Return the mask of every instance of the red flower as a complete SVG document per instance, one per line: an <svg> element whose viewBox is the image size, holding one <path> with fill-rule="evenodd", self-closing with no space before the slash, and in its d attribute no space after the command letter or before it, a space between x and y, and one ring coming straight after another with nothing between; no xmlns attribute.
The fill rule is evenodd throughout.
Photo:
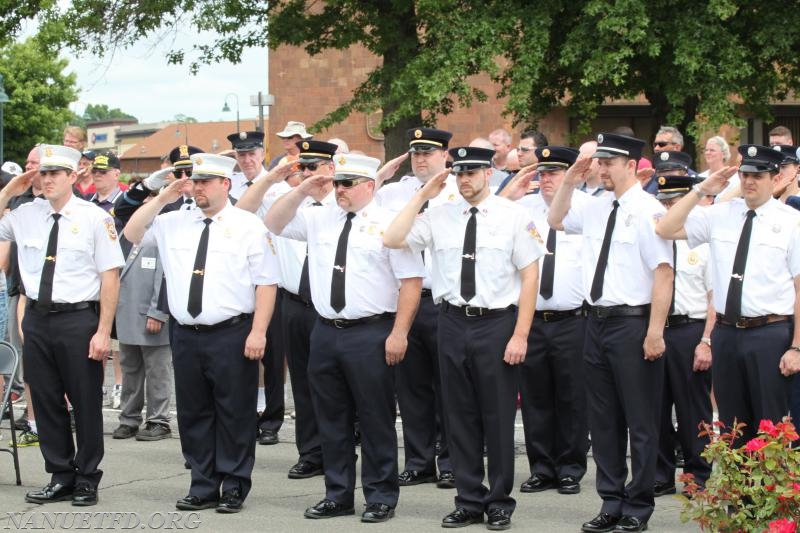
<svg viewBox="0 0 800 533"><path fill-rule="evenodd" d="M745 446L745 450L749 452L757 452L769 444L763 439L759 438L754 438L747 442Z"/></svg>
<svg viewBox="0 0 800 533"><path fill-rule="evenodd" d="M796 524L791 520L785 518L783 519L775 520L769 523L769 529L767 533L796 533Z"/></svg>
<svg viewBox="0 0 800 533"><path fill-rule="evenodd" d="M779 428L783 424L779 423L779 427L777 427L770 420L764 419L760 421L759 429L759 433L763 433L768 435L772 437L778 437L781 431Z"/></svg>
<svg viewBox="0 0 800 533"><path fill-rule="evenodd" d="M787 420L786 421L778 423L775 427L791 442L798 440L799 436L794 425L790 422L788 416L783 420Z"/></svg>

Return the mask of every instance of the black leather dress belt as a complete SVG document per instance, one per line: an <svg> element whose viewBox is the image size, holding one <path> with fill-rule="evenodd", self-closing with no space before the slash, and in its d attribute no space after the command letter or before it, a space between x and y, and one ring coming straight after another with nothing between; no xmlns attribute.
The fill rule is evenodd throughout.
<svg viewBox="0 0 800 533"><path fill-rule="evenodd" d="M505 308L487 308L468 306L457 306L445 301L443 301L441 305L443 310L448 313L466 317L475 317L488 316L505 313L516 310L517 306L512 304Z"/></svg>
<svg viewBox="0 0 800 533"><path fill-rule="evenodd" d="M89 309L91 308L96 310L99 302L93 301L84 301L86 302L68 303L51 303L49 313L68 312ZM26 305L28 308L36 306L38 300L31 300L29 299Z"/></svg>
<svg viewBox="0 0 800 533"><path fill-rule="evenodd" d="M287 290L284 290L284 295L290 299L298 302L302 304L307 307L312 307L314 302L307 301L297 294L291 292Z"/></svg>
<svg viewBox="0 0 800 533"><path fill-rule="evenodd" d="M178 324L178 326L183 328L202 332L211 331L226 327L232 326L250 318L254 315L248 313L244 313L212 325L194 324Z"/></svg>
<svg viewBox="0 0 800 533"><path fill-rule="evenodd" d="M355 319L328 319L320 316L319 319L323 324L340 329L344 329L359 325L361 325L379 321L392 319L395 317L395 313L387 312L378 315L374 315Z"/></svg>
<svg viewBox="0 0 800 533"><path fill-rule="evenodd" d="M583 307L570 310L562 310L558 311L552 310L536 310L534 317L548 323L562 320L568 318L578 316L587 316Z"/></svg>
<svg viewBox="0 0 800 533"><path fill-rule="evenodd" d="M650 312L650 304L643 304L645 305L631 306L626 305L606 306L589 306L588 315L601 319L616 317L639 317L648 316Z"/></svg>
<svg viewBox="0 0 800 533"><path fill-rule="evenodd" d="M687 315L671 315L667 317L666 323L666 327L674 327L687 324L696 323L701 323L706 321L703 319L699 319L691 318Z"/></svg>
<svg viewBox="0 0 800 533"><path fill-rule="evenodd" d="M421 291L421 297L423 298L428 297L432 297L432 290L430 289L423 288Z"/></svg>

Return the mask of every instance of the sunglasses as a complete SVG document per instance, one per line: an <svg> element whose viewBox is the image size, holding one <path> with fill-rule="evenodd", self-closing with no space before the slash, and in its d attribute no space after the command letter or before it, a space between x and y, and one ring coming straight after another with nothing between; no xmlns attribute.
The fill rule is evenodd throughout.
<svg viewBox="0 0 800 533"><path fill-rule="evenodd" d="M299 171L305 171L306 169L312 171L316 171L319 167L319 166L325 164L321 162L313 162L311 163L299 163L297 167Z"/></svg>
<svg viewBox="0 0 800 533"><path fill-rule="evenodd" d="M516 149L520 152L526 153L529 152L533 151L536 149L533 147L524 147L520 146Z"/></svg>
<svg viewBox="0 0 800 533"><path fill-rule="evenodd" d="M173 173L177 179L180 179L181 175L185 175L187 178L192 176L192 170L188 169L174 169Z"/></svg>
<svg viewBox="0 0 800 533"><path fill-rule="evenodd" d="M338 180L334 181L334 187L340 187L348 189L367 181L371 180L368 178L357 178L355 179L348 179Z"/></svg>
<svg viewBox="0 0 800 533"><path fill-rule="evenodd" d="M663 141L653 142L653 146L662 148L671 145L675 145L678 143L672 142Z"/></svg>

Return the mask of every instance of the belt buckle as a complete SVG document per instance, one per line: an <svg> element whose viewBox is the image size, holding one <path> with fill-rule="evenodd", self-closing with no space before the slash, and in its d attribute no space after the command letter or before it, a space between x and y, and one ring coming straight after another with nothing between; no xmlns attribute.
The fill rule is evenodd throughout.
<svg viewBox="0 0 800 533"><path fill-rule="evenodd" d="M594 306L593 309L595 316L600 319L603 319L607 317L607 310L599 306Z"/></svg>
<svg viewBox="0 0 800 533"><path fill-rule="evenodd" d="M549 322L550 320L554 314L553 312L549 311L543 311L543 318L545 322Z"/></svg>
<svg viewBox="0 0 800 533"><path fill-rule="evenodd" d="M344 329L345 327L345 322L341 319L333 319L333 324L335 328L340 329Z"/></svg>
<svg viewBox="0 0 800 533"><path fill-rule="evenodd" d="M734 323L735 328L744 329L748 327L748 324L746 320L742 318L741 318Z"/></svg>
<svg viewBox="0 0 800 533"><path fill-rule="evenodd" d="M464 307L464 312L466 317L473 317L482 316L483 313L481 308L479 307L474 307L468 305Z"/></svg>

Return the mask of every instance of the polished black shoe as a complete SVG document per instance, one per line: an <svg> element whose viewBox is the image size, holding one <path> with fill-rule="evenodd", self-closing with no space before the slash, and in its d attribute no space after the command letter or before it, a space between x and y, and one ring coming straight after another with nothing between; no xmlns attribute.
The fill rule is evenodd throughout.
<svg viewBox="0 0 800 533"><path fill-rule="evenodd" d="M69 500L71 500L74 490L73 486L67 486L57 483L51 483L41 489L28 492L25 497L25 502L41 504Z"/></svg>
<svg viewBox="0 0 800 533"><path fill-rule="evenodd" d="M676 487L674 482L656 482L654 486L654 497L658 497L662 496L676 493Z"/></svg>
<svg viewBox="0 0 800 533"><path fill-rule="evenodd" d="M323 470L321 466L305 461L298 461L295 465L291 467L288 473L288 479L302 479L309 478L323 474Z"/></svg>
<svg viewBox="0 0 800 533"><path fill-rule="evenodd" d="M530 478L521 484L520 491L526 493L533 493L555 488L557 485L554 479L545 477L539 474L533 474Z"/></svg>
<svg viewBox="0 0 800 533"><path fill-rule="evenodd" d="M619 521L613 530L613 533L633 533L645 531L648 529L647 522L641 520L635 517L629 516L623 516Z"/></svg>
<svg viewBox="0 0 800 533"><path fill-rule="evenodd" d="M398 476L399 486L408 486L417 485L425 483L433 483L438 481L435 473L429 473L413 470L405 470Z"/></svg>
<svg viewBox="0 0 800 533"><path fill-rule="evenodd" d="M487 530L505 530L511 528L511 515L507 510L496 508L494 509L490 509L487 514Z"/></svg>
<svg viewBox="0 0 800 533"><path fill-rule="evenodd" d="M613 531L616 526L620 521L620 518L602 512L590 521L583 524L580 530L586 533L604 533Z"/></svg>
<svg viewBox="0 0 800 533"><path fill-rule="evenodd" d="M72 506L92 506L98 504L98 495L97 488L90 485L87 483L84 482L77 484L74 490L72 498Z"/></svg>
<svg viewBox="0 0 800 533"><path fill-rule="evenodd" d="M218 500L204 500L196 496L188 495L176 502L176 508L179 510L201 510L218 507Z"/></svg>
<svg viewBox="0 0 800 533"><path fill-rule="evenodd" d="M559 477L557 491L561 494L571 495L580 493L580 485L579 481L572 476L564 476L560 478Z"/></svg>
<svg viewBox="0 0 800 533"><path fill-rule="evenodd" d="M322 519L350 515L354 515L354 509L352 506L348 507L337 503L331 500L324 499L314 506L305 510L304 515L305 518L316 519Z"/></svg>
<svg viewBox="0 0 800 533"><path fill-rule="evenodd" d="M436 483L437 488L444 489L451 489L455 488L455 477L452 471L442 471L439 475L438 479Z"/></svg>
<svg viewBox="0 0 800 533"><path fill-rule="evenodd" d="M273 445L278 444L279 441L277 432L271 430L265 429L260 431L258 438L258 443L261 445Z"/></svg>
<svg viewBox="0 0 800 533"><path fill-rule="evenodd" d="M216 512L221 513L237 513L241 511L243 506L243 500L241 490L237 488L224 491L216 507Z"/></svg>
<svg viewBox="0 0 800 533"><path fill-rule="evenodd" d="M367 504L366 509L362 514L361 519L362 522L373 523L384 522L394 517L395 512L393 508L388 505L379 503L374 503L372 504Z"/></svg>
<svg viewBox="0 0 800 533"><path fill-rule="evenodd" d="M482 512L472 512L460 507L444 517L441 524L442 528L459 528L468 526L477 523L482 523L484 519Z"/></svg>

